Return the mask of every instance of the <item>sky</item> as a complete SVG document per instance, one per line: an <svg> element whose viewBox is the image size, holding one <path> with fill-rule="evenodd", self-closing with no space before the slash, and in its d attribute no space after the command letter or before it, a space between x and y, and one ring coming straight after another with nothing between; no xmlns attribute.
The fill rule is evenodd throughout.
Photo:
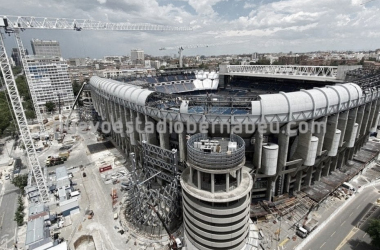
<svg viewBox="0 0 380 250"><path fill-rule="evenodd" d="M184 27L191 27L192 31L166 31L154 32L130 31L126 32L106 31L87 31L25 30L21 35L25 46L31 53L30 40L34 38L60 41L63 58L80 57L101 58L107 55L129 55L131 49L140 48L147 54L157 56L177 54L178 50L158 50L162 47L174 47L201 44L227 44L204 48L188 49L183 51L183 55L211 55L251 53L302 52L324 50L372 50L380 48L380 0L37 0L0 0L1 16L5 15L89 19L106 22L146 23ZM6 45L8 50L15 46L14 37L6 37Z"/></svg>

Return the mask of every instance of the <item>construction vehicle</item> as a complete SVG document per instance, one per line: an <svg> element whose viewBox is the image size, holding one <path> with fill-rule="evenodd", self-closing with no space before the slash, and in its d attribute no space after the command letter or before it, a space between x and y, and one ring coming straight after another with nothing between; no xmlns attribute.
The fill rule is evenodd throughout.
<svg viewBox="0 0 380 250"><path fill-rule="evenodd" d="M64 159L62 157L58 157L48 156L45 162L46 167L49 167L57 165L62 164L64 163Z"/></svg>
<svg viewBox="0 0 380 250"><path fill-rule="evenodd" d="M180 239L179 238L175 238L170 232L164 221L161 216L153 205L147 203L148 206L154 211L161 222L169 237L169 248L172 250L177 250L182 248L182 243Z"/></svg>
<svg viewBox="0 0 380 250"><path fill-rule="evenodd" d="M314 207L314 205L312 205L309 209L305 216L304 220L302 224L303 225L297 225L297 228L296 233L299 237L304 238L306 238L308 234L309 234L318 226L318 222L317 220L313 218L309 219L308 217L310 213Z"/></svg>
<svg viewBox="0 0 380 250"><path fill-rule="evenodd" d="M67 160L70 155L70 152L66 151L68 152L61 153L60 152L58 156L61 157L65 162Z"/></svg>

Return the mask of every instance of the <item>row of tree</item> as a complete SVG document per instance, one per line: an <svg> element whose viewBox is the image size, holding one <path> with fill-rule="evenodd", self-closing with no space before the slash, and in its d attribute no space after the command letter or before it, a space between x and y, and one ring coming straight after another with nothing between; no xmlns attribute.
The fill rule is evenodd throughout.
<svg viewBox="0 0 380 250"><path fill-rule="evenodd" d="M24 210L25 208L22 196L20 195L18 198L18 205L17 209L15 213L15 216L14 221L16 221L17 225L18 226L22 226L24 223L24 217L25 215Z"/></svg>

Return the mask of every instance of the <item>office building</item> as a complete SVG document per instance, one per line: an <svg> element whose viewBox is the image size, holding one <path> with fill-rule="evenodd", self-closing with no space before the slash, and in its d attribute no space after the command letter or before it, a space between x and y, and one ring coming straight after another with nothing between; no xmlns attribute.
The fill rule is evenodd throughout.
<svg viewBox="0 0 380 250"><path fill-rule="evenodd" d="M57 57L44 58L38 57L31 57L27 59L28 61L31 82L29 82L29 86L35 91L38 105L40 108L40 112L46 112L45 104L50 101L55 103L58 110L60 104L62 110L70 108L74 100L72 85L68 72L68 66L66 62Z"/></svg>
<svg viewBox="0 0 380 250"><path fill-rule="evenodd" d="M144 51L141 49L135 49L131 50L131 59L133 64L137 64L144 65Z"/></svg>
<svg viewBox="0 0 380 250"><path fill-rule="evenodd" d="M50 40L51 41L46 41L37 39L33 39L31 42L31 44L33 52L34 55L44 57L48 57L52 56L57 57L62 57L60 47L60 45L58 41Z"/></svg>

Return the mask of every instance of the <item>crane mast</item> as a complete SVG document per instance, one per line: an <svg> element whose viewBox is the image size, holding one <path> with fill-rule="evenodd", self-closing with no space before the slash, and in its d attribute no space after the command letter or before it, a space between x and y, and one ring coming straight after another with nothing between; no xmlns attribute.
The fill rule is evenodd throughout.
<svg viewBox="0 0 380 250"><path fill-rule="evenodd" d="M39 163L34 145L33 140L31 136L19 93L16 84L4 43L3 33L0 33L0 65L4 80L6 88L10 98L12 106L21 135L21 137L25 147L30 166L38 188L40 196L43 202L49 202L49 196L45 178L41 169L40 163ZM1 24L0 22L0 27L6 27Z"/></svg>
<svg viewBox="0 0 380 250"><path fill-rule="evenodd" d="M42 115L38 106L37 97L37 95L35 91L35 87L32 83L33 79L32 81L30 70L28 64L25 50L22 41L20 37L20 30L16 28L13 32L14 35L18 46L18 48L20 55L21 60L25 74L29 89L32 99L33 105L36 115L37 120L40 127L40 132L44 132L45 130L43 119Z"/></svg>
<svg viewBox="0 0 380 250"><path fill-rule="evenodd" d="M43 118L38 107L37 96L34 89L24 47L21 39L19 33L25 29L40 29L63 30L73 30L77 31L86 30L113 31L187 31L192 29L187 27L174 27L158 25L146 24L112 23L101 22L84 19L51 18L45 17L15 16L0 17L0 28L4 29L5 33L0 32L0 65L7 91L11 101L12 108L14 112L21 136L23 142L26 150L30 166L29 172L33 174L42 202L49 202L49 195L46 183L47 177L47 172L45 168L45 175L44 175L39 162L23 108L21 99L19 94L4 43L4 39L3 35L13 33L16 39L29 88L37 118L41 131L44 131ZM29 173L28 180L28 185L31 185L31 176Z"/></svg>

